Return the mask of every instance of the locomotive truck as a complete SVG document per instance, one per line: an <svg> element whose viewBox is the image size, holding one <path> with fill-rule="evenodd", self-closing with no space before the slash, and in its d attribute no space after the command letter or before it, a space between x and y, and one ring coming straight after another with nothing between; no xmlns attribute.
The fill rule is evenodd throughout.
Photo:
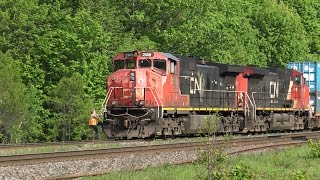
<svg viewBox="0 0 320 180"><path fill-rule="evenodd" d="M309 88L306 84L302 72L295 69L271 68L263 68L248 66L231 65L211 62L196 58L161 52L141 51L122 52L112 59L113 73L107 77L107 92L102 108L103 121L102 127L109 138L144 138L158 136L179 136L197 134L207 120L212 118L212 114L218 114L216 132L221 133L247 133L281 131L294 131L306 129L315 129L320 127L319 119L314 117L310 109L309 94Z"/></svg>

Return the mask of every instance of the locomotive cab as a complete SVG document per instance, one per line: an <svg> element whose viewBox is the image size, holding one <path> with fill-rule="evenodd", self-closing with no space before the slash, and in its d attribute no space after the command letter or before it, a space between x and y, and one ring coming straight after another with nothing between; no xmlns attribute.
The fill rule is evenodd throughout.
<svg viewBox="0 0 320 180"><path fill-rule="evenodd" d="M179 59L170 54L158 52L135 52L122 53L113 59L113 73L108 78L108 99L107 103L108 107L155 107L159 109L164 106L177 106L181 99L180 86L179 88L180 78ZM187 104L185 97L182 106Z"/></svg>
<svg viewBox="0 0 320 180"><path fill-rule="evenodd" d="M155 90L159 91L158 86L162 83L163 77L167 75L167 59L156 57L154 57L154 53L142 52L144 53L139 53L135 51L135 52L124 53L117 57L113 59L113 74L108 77L108 92L109 96L108 106L117 107L147 107L160 106L159 97L162 93L161 91L156 93Z"/></svg>
<svg viewBox="0 0 320 180"><path fill-rule="evenodd" d="M112 126L118 126L113 129L122 130L125 134L114 133L120 136L135 136L148 136L154 132L156 126L147 126L145 124L156 123L156 120L162 118L164 115L164 107L184 106L188 106L188 100L186 95L181 95L179 84L180 84L180 63L178 58L168 53L156 52L139 52L135 51L122 53L112 59L113 67L113 72L107 79L107 94L104 106L105 111L105 120L111 122ZM129 128L133 132L126 133ZM143 126L142 130L138 128Z"/></svg>

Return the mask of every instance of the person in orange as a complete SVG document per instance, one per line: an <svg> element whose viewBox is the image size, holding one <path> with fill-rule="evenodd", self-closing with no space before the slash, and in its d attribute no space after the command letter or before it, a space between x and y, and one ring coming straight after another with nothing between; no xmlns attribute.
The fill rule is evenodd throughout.
<svg viewBox="0 0 320 180"><path fill-rule="evenodd" d="M99 118L95 111L92 112L92 110L90 115L89 122L89 126L94 130L95 134L95 140L98 140L99 139L98 134L98 130L99 120L98 120Z"/></svg>

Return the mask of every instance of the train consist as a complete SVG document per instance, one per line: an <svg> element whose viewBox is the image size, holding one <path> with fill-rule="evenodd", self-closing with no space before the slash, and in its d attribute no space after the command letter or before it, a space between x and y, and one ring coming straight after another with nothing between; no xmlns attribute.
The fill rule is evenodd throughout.
<svg viewBox="0 0 320 180"><path fill-rule="evenodd" d="M143 138L155 136L175 136L195 134L200 132L205 121L216 120L216 131L222 133L239 133L315 129L320 127L319 119L311 112L309 96L309 88L306 84L302 72L292 69L271 68L267 69L258 67L230 65L208 62L199 59L160 52L143 52L136 51L121 53L112 59L113 72L107 79L107 95L102 108L103 118L102 126L108 137L123 138ZM213 114L218 114L218 118L213 118Z"/></svg>

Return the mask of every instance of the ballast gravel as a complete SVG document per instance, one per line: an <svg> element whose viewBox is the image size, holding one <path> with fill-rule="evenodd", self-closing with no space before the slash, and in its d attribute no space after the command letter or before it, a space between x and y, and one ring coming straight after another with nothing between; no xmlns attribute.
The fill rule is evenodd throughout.
<svg viewBox="0 0 320 180"><path fill-rule="evenodd" d="M142 169L148 166L157 166L165 164L177 164L196 160L199 152L198 150L181 150L177 151L149 152L118 156L110 156L90 159L74 160L59 162L42 163L30 165L10 166L3 167L0 163L0 180L34 180L55 179L55 177L87 174L94 173L105 173L113 171L129 170ZM226 149L226 152L238 151L244 149L248 149L262 145L248 145L244 146L230 147ZM281 149L284 148L264 148L250 153L262 153L270 150ZM263 144L266 145L271 145L275 143ZM247 152L243 154L249 153Z"/></svg>
<svg viewBox="0 0 320 180"><path fill-rule="evenodd" d="M0 180L20 180L48 179L53 178L59 176L101 172L101 173L106 172L124 170L143 168L148 166L152 166L164 164L170 164L182 162L187 162L191 160L196 160L198 154L194 151L183 151L154 153L145 153L126 155L125 156L103 157L95 159L89 159L69 161L48 163L44 163L29 165L14 166L0 167Z"/></svg>

